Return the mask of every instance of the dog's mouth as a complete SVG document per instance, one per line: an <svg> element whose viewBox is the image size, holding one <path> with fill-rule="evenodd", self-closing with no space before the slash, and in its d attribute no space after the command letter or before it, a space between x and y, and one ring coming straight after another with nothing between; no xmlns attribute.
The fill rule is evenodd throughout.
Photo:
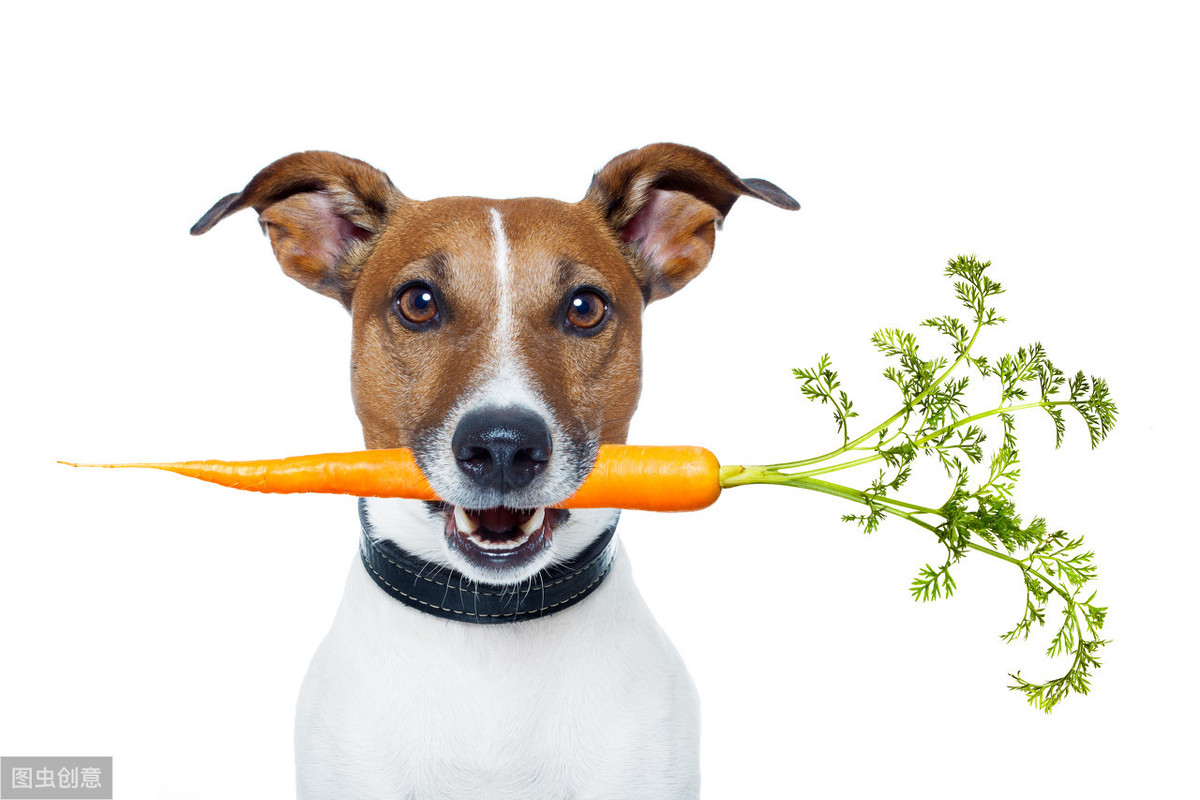
<svg viewBox="0 0 1200 800"><path fill-rule="evenodd" d="M442 508L445 518L445 534L448 545L475 566L488 570L508 571L527 566L551 545L556 525L562 522L569 512L544 507L533 509L514 509L502 506L486 509L474 510L443 503Z"/></svg>

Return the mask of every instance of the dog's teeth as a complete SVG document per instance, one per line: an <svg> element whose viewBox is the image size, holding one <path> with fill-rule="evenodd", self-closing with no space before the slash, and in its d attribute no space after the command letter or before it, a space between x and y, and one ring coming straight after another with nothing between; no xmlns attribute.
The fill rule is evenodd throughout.
<svg viewBox="0 0 1200 800"><path fill-rule="evenodd" d="M455 505L454 509L455 523L459 531L465 534L469 535L475 532L478 528L478 524L471 520L463 508Z"/></svg>
<svg viewBox="0 0 1200 800"><path fill-rule="evenodd" d="M515 539L503 541L490 541L475 535L470 536L471 541L478 547L483 550L504 551L512 550L525 544L531 537L527 534L521 534Z"/></svg>
<svg viewBox="0 0 1200 800"><path fill-rule="evenodd" d="M545 507L540 507L534 513L527 522L520 526L523 533L527 536L532 534L542 527L545 516Z"/></svg>

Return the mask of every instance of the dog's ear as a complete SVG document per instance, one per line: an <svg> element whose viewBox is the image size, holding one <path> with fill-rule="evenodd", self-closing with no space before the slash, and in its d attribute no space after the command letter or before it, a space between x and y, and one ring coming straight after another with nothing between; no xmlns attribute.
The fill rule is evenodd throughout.
<svg viewBox="0 0 1200 800"><path fill-rule="evenodd" d="M202 235L230 214L251 206L259 213L259 221L284 272L309 288L338 300L349 309L361 259L346 258L356 244L374 239L382 230L391 207L404 198L384 173L361 161L330 152L310 151L288 155L260 171L243 190L220 199L191 229L191 235Z"/></svg>
<svg viewBox="0 0 1200 800"><path fill-rule="evenodd" d="M710 261L717 230L739 195L755 197L787 210L799 209L799 203L775 185L762 179L741 179L719 161L698 149L676 144L660 143L629 151L613 159L595 175L584 200L597 206L621 241L628 247L647 303L671 295L699 274Z"/></svg>

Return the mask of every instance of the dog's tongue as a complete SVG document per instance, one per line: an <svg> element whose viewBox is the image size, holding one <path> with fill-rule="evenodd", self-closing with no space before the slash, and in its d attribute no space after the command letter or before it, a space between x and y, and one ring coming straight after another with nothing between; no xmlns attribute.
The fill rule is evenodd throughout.
<svg viewBox="0 0 1200 800"><path fill-rule="evenodd" d="M528 521L532 515L532 512L516 510L505 507L494 508L470 512L471 516L485 529L494 533L503 533L511 530Z"/></svg>

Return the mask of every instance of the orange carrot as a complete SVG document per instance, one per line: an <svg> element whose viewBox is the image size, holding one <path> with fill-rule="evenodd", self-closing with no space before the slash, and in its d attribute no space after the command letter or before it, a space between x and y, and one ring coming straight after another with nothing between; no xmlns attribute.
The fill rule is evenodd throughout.
<svg viewBox="0 0 1200 800"><path fill-rule="evenodd" d="M573 496L558 506L565 508L616 508L658 511L685 511L702 509L714 503L721 491L719 479L720 464L713 453L703 447L669 446L602 445L592 472Z"/></svg>
<svg viewBox="0 0 1200 800"><path fill-rule="evenodd" d="M89 467L132 467L160 469L238 489L272 493L318 492L370 497L398 497L426 500L438 499L408 449L379 449L358 452L314 455L269 460L234 462L210 460L170 463L96 464L60 463ZM576 494L557 506L564 508L617 508L662 511L681 511L701 509L713 503L720 493L719 464L713 453L701 447L660 447L617 445L602 445L594 469Z"/></svg>

